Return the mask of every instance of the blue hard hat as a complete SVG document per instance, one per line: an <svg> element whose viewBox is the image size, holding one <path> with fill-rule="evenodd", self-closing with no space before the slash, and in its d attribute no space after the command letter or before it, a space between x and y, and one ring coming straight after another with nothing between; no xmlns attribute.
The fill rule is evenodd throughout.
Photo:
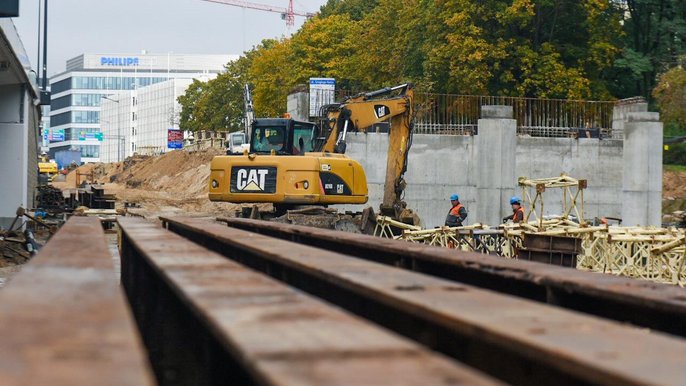
<svg viewBox="0 0 686 386"><path fill-rule="evenodd" d="M456 194L452 194L450 197L451 202L452 201L456 201L459 200L459 196Z"/></svg>
<svg viewBox="0 0 686 386"><path fill-rule="evenodd" d="M521 204L521 199L519 197L515 196L512 196L510 200L510 205L517 204Z"/></svg>

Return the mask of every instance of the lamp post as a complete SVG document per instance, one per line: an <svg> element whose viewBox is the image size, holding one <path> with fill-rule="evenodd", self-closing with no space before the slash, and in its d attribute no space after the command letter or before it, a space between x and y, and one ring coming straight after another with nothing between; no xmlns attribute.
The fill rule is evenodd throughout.
<svg viewBox="0 0 686 386"><path fill-rule="evenodd" d="M102 96L103 99L106 99L111 101L117 103L117 138L120 138L117 142L117 162L121 162L121 131L119 107L120 102L121 101L112 99L107 96Z"/></svg>

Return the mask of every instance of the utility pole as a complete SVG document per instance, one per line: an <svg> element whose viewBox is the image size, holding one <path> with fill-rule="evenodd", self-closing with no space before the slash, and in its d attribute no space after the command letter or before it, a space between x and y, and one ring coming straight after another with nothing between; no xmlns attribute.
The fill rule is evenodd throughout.
<svg viewBox="0 0 686 386"><path fill-rule="evenodd" d="M42 79L42 89L45 93L47 90L47 41L48 19L48 0L44 0L44 7L43 14L44 18L43 41Z"/></svg>

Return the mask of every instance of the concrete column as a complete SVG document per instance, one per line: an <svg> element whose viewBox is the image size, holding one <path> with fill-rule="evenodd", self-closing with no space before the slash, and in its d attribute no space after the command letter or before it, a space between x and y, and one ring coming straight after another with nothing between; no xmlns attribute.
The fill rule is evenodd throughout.
<svg viewBox="0 0 686 386"><path fill-rule="evenodd" d="M503 217L511 213L509 198L514 195L516 184L515 166L516 144L516 121L513 117L513 108L509 106L482 106L481 117L478 122L478 133L476 137L476 183L477 187L476 208L471 208L468 219L470 224L477 222L485 223L489 225L498 225Z"/></svg>
<svg viewBox="0 0 686 386"><path fill-rule="evenodd" d="M659 120L659 113L651 112L635 112L627 114L627 120L624 125L623 162L622 224L628 226L661 226L662 194L662 163L663 141L663 125Z"/></svg>
<svg viewBox="0 0 686 386"><path fill-rule="evenodd" d="M623 133L625 123L628 119L628 114L636 112L648 112L648 103L629 103L627 104L619 104L614 106L613 111L612 128L613 132L618 133Z"/></svg>
<svg viewBox="0 0 686 386"><path fill-rule="evenodd" d="M305 92L296 92L288 95L287 100L287 111L293 119L301 121L309 121L309 94Z"/></svg>

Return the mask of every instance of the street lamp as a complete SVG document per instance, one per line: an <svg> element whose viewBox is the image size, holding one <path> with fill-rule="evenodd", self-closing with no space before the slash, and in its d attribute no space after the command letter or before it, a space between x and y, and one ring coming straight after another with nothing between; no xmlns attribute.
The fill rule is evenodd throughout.
<svg viewBox="0 0 686 386"><path fill-rule="evenodd" d="M121 101L112 99L107 96L102 96L102 99L106 99L113 102L117 103L117 137L121 139L121 132L120 117L119 106L120 102ZM121 142L119 139L117 142L117 151L118 153L117 158L117 162L121 162Z"/></svg>

